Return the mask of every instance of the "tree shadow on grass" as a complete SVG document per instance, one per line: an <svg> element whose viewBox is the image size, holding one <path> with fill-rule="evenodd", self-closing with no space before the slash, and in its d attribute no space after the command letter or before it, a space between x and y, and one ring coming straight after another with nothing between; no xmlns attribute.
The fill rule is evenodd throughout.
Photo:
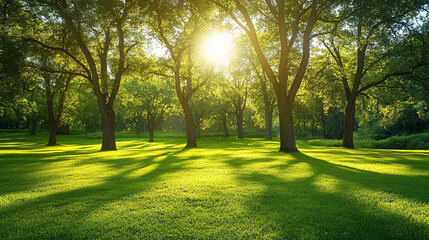
<svg viewBox="0 0 429 240"><path fill-rule="evenodd" d="M334 163L323 157L316 157L327 149L313 148L306 153L283 154L277 152L277 145L264 142L251 145L251 141L228 140L224 142L214 139L201 142L200 148L192 151L182 147L181 139L151 144L135 141L123 145L131 151L95 152L90 149L77 149L60 153L41 153L15 156L19 162L29 164L21 167L31 169L33 160L33 173L43 173L45 165L61 164L67 162L70 169L90 169L94 167L102 167L100 171L95 173L94 179L100 181L80 186L78 181L74 189L60 189L56 192L13 203L0 208L0 238L38 239L103 238L155 238L159 236L166 238L193 238L182 225L170 226L180 219L180 209L173 209L185 205L186 210L197 209L190 218L197 224L202 221L201 233L216 227L227 231L227 235L217 235L221 238L245 237L253 238L302 239L428 239L428 216L423 213L420 220L415 218L428 203L428 176L414 176L386 174ZM202 188L196 191L214 195L210 198L184 193L186 189L193 192L194 185L184 186L180 181L172 185L175 178L191 175L196 160L203 161L209 174L215 164L220 166L217 173L224 171L237 181L225 181L228 185L213 190ZM49 186L49 180L62 181L68 176L51 176L26 175L24 170L19 169L18 174L12 177L13 181L25 177L29 184L22 186L25 190L36 191L39 183ZM399 155L392 154L389 161L416 169L426 169L424 163L407 162ZM383 151L372 151L372 158L365 163L381 164L380 160L373 160L386 155ZM240 235L240 231L245 232L248 228L258 226L259 235ZM222 216L210 215L212 206L237 212L216 212ZM336 153L332 148L329 157L345 158L346 153ZM75 180L91 172L73 173L69 179ZM151 229L153 221L157 221L157 226L162 225L162 229ZM229 205L236 205L245 209L243 213ZM233 203L231 199L241 200L245 197L243 202ZM70 155L84 157L70 160ZM7 167L20 167L8 162ZM179 197L184 203L175 204ZM126 215L134 211L140 211L134 215ZM182 183L190 185L189 178ZM224 217L234 222L224 222ZM245 188L251 185L261 188ZM202 181L197 178L190 178L194 181ZM231 192L222 190L231 187ZM229 146L224 153L222 147ZM203 211L210 214L200 216ZM225 200L221 194L227 194ZM2 161L8 156L1 156ZM67 175L67 168L62 172ZM224 223L231 223L232 228ZM241 228L240 224L247 225Z"/></svg>
<svg viewBox="0 0 429 240"><path fill-rule="evenodd" d="M48 174L36 174L47 170L54 164L71 163L75 166L93 165L102 164L115 169L120 169L130 164L134 164L141 161L135 161L138 154L146 152L155 145L142 141L135 141L125 144L124 148L133 150L126 154L122 154L121 150L113 152L103 152L98 150L98 144L88 143L77 144L73 141L61 146L47 146L42 143L29 142L29 138L25 140L8 144L8 147L0 146L0 151L12 149L16 151L3 152L0 156L0 194L9 194L15 192L26 191L34 189L40 183L50 180L52 176ZM120 159L109 157L109 155L114 155L119 152ZM175 152L178 149L173 147L169 153ZM13 180L14 184L9 183Z"/></svg>
<svg viewBox="0 0 429 240"><path fill-rule="evenodd" d="M86 238L98 238L103 236L103 232L84 232L92 226L85 226L89 220L96 222L108 222L108 219L98 219L92 215L100 211L108 215L111 208L115 209L122 204L124 209L128 208L127 199L135 197L144 198L146 193L161 183L164 176L191 169L188 163L197 157L180 158L177 155L186 151L186 148L147 157L139 159L134 156L128 156L118 161L107 160L102 157L75 162L74 166L105 165L118 173L102 179L97 185L76 188L72 190L66 190L39 197L21 202L16 202L8 206L0 208L0 216L10 217L18 215L25 216L23 222L11 222L0 231L0 239L9 238L13 235L17 239L34 238L40 239L53 238L62 239L79 238L74 234L84 234ZM43 229L50 229L51 232L43 232ZM13 231L18 229L25 229L25 231ZM121 237L119 234L112 237ZM117 219L118 216L111 216ZM56 221L47 221L52 219Z"/></svg>
<svg viewBox="0 0 429 240"><path fill-rule="evenodd" d="M246 165L250 164L267 162L267 159L253 159L249 161L238 158L226 161L231 166L237 169L239 173L238 180L245 184L257 184L264 187L264 191L247 201L248 208L252 216L259 216L265 232L275 232L275 238L282 239L429 239L428 213L424 214L429 202L429 195L428 191L429 181L429 176L409 176L377 173L331 163L302 153L298 152L289 154L276 153L268 154L268 159L282 155L287 159L284 164L276 165L277 174L268 173L263 171L251 171ZM288 174L294 174L290 171L299 166L307 166L312 174L288 178ZM381 158L383 153L379 153Z"/></svg>

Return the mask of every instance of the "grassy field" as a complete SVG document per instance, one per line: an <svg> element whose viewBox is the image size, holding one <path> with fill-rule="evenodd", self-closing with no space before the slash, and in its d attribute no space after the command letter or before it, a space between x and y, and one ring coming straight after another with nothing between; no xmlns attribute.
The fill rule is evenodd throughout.
<svg viewBox="0 0 429 240"><path fill-rule="evenodd" d="M348 150L339 148L311 146L304 142L298 142L301 152L289 154L278 153L278 142L258 139L212 138L199 138L199 149L184 149L186 140L182 138L154 139L159 142L149 143L144 139L117 139L118 152L100 152L100 139L86 139L80 136L59 136L58 142L63 145L52 147L45 146L47 135L29 136L23 133L0 133L0 239L280 239L429 239L429 150L384 150L362 149Z"/></svg>

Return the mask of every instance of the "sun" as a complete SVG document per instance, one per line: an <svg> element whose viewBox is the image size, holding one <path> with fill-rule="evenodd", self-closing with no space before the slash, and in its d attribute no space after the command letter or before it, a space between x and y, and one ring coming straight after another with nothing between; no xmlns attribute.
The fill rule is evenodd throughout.
<svg viewBox="0 0 429 240"><path fill-rule="evenodd" d="M228 34L223 32L213 32L206 40L204 46L204 54L207 59L217 65L228 65L233 47L233 41L232 36Z"/></svg>

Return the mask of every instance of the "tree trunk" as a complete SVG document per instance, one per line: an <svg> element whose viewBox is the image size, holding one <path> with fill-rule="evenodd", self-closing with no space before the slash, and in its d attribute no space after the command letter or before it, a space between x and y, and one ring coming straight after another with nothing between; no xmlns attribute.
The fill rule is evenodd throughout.
<svg viewBox="0 0 429 240"><path fill-rule="evenodd" d="M300 122L298 122L295 129L296 133L296 136L299 137L301 136L301 133Z"/></svg>
<svg viewBox="0 0 429 240"><path fill-rule="evenodd" d="M53 96L52 96L49 94L47 94L47 103L48 117L49 129L50 135L48 143L48 145L57 145L56 139L57 129L58 125L54 115L53 104Z"/></svg>
<svg viewBox="0 0 429 240"><path fill-rule="evenodd" d="M136 135L140 135L141 133L142 128L143 130L143 132L146 125L146 123L144 121L142 116L140 115L138 116L137 117L135 128L136 130Z"/></svg>
<svg viewBox="0 0 429 240"><path fill-rule="evenodd" d="M322 111L320 112L321 116L321 122L323 133L323 139L326 139L326 127L325 118L324 109L324 105L323 105L322 106ZM323 103L322 101L322 105Z"/></svg>
<svg viewBox="0 0 429 240"><path fill-rule="evenodd" d="M154 128L150 128L149 131L149 142L154 142L154 131L155 129Z"/></svg>
<svg viewBox="0 0 429 240"><path fill-rule="evenodd" d="M195 130L194 120L193 120L191 108L187 102L184 102L182 105L184 112L186 124L187 139L187 143L186 147L190 148L197 147L196 135Z"/></svg>
<svg viewBox="0 0 429 240"><path fill-rule="evenodd" d="M313 117L312 121L312 125L311 136L314 136L317 129L317 127L315 123L315 119Z"/></svg>
<svg viewBox="0 0 429 240"><path fill-rule="evenodd" d="M306 122L304 119L303 124L303 136L306 136L307 135L307 131Z"/></svg>
<svg viewBox="0 0 429 240"><path fill-rule="evenodd" d="M229 137L228 127L227 120L227 114L225 113L221 113L221 118L222 124L224 135L225 137Z"/></svg>
<svg viewBox="0 0 429 240"><path fill-rule="evenodd" d="M141 122L140 124L140 119L138 119L135 124L135 127L136 135L140 135L141 127L140 126Z"/></svg>
<svg viewBox="0 0 429 240"><path fill-rule="evenodd" d="M48 145L51 146L57 145L56 139L57 131L57 123L55 122L51 123L50 121L49 125L50 135Z"/></svg>
<svg viewBox="0 0 429 240"><path fill-rule="evenodd" d="M236 114L236 118L237 128L238 138L241 139L244 137L243 130L243 112L241 111L237 111Z"/></svg>
<svg viewBox="0 0 429 240"><path fill-rule="evenodd" d="M101 150L103 151L110 150L116 150L115 131L115 114L113 110L113 107L109 104L105 104L103 108L100 108L100 110L102 117L103 137Z"/></svg>
<svg viewBox="0 0 429 240"><path fill-rule="evenodd" d="M266 84L266 79L262 77L260 77L261 88L263 93L264 100L265 116L265 139L268 140L272 140L272 122L273 108L271 103L269 99L269 96Z"/></svg>
<svg viewBox="0 0 429 240"><path fill-rule="evenodd" d="M272 124L273 112L272 108L266 104L265 107L265 139L268 140L272 140Z"/></svg>
<svg viewBox="0 0 429 240"><path fill-rule="evenodd" d="M285 92L284 95L278 96L279 116L280 138L280 150L278 151L285 152L297 152L298 150L296 146L292 114L292 108L293 110L292 102L288 100Z"/></svg>
<svg viewBox="0 0 429 240"><path fill-rule="evenodd" d="M356 98L354 97L350 97L347 101L347 103L345 113L345 121L343 137L342 147L349 148L354 148L353 139L354 122L355 114L355 110Z"/></svg>
<svg viewBox="0 0 429 240"><path fill-rule="evenodd" d="M37 126L37 120L33 109L31 120L31 124L30 135L35 135L36 130Z"/></svg>

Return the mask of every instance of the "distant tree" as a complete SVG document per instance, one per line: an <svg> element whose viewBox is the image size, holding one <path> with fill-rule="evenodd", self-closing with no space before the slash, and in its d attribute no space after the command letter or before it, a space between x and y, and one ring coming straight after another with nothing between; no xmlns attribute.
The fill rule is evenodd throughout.
<svg viewBox="0 0 429 240"><path fill-rule="evenodd" d="M276 98L274 90L270 84L269 83L264 72L259 70L256 66L254 70L256 76L257 76L258 81L260 90L257 92L262 93L262 97L264 105L265 132L265 139L267 140L271 140L272 138L273 118L274 110L276 106Z"/></svg>
<svg viewBox="0 0 429 240"><path fill-rule="evenodd" d="M142 77L137 75L129 75L124 83L123 92L124 90L124 101L125 105L129 110L129 114L132 115L135 123L136 133L139 134L143 127L146 125L149 131L149 142L154 142L154 132L160 125L160 124L169 114L173 104L173 87L166 78L153 75L146 75L146 77ZM142 123L146 121L146 124Z"/></svg>
<svg viewBox="0 0 429 240"><path fill-rule="evenodd" d="M180 1L174 4L161 2L154 2L151 8L153 10L154 16L150 24L151 28L155 35L168 51L169 57L165 62L165 67L169 69L172 74L171 78L174 79L175 91L185 116L187 136L187 147L197 147L195 127L195 122L190 101L194 93L206 83L209 77L199 73L196 66L197 62L195 54L195 41L200 33L203 25L203 17L207 18L206 11L207 9L204 2L190 1ZM169 76L158 72L157 74Z"/></svg>
<svg viewBox="0 0 429 240"><path fill-rule="evenodd" d="M248 69L242 68L238 67L231 68L226 75L227 86L230 86L226 90L225 95L229 97L231 101L235 111L234 111L236 119L237 133L237 138L243 138L244 136L243 126L244 122L244 111L248 102L250 77Z"/></svg>

